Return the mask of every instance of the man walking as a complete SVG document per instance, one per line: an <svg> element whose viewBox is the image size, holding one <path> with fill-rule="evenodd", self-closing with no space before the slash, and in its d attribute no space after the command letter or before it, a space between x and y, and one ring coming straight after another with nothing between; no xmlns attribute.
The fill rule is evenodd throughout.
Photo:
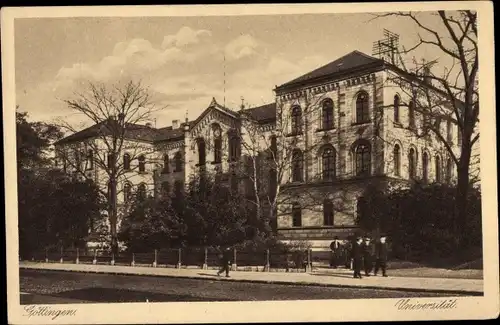
<svg viewBox="0 0 500 325"><path fill-rule="evenodd" d="M229 273L231 261L231 249L228 247L224 249L223 253L222 251L221 262L221 267L217 273L218 276L220 276L222 272L225 272L227 278L228 276L229 278Z"/></svg>
<svg viewBox="0 0 500 325"><path fill-rule="evenodd" d="M338 236L335 236L334 240L330 245L331 252L330 265L333 268L337 268L338 260L339 256L340 244L338 238Z"/></svg>
<svg viewBox="0 0 500 325"><path fill-rule="evenodd" d="M387 278L386 270L386 266L388 255L388 250L386 240L386 236L382 234L379 241L376 245L376 260L374 274L376 276L380 268L382 271L382 275Z"/></svg>
<svg viewBox="0 0 500 325"><path fill-rule="evenodd" d="M357 278L362 279L361 272L363 253L363 249L362 244L363 246L363 241L361 237L358 237L352 248L353 267L354 271L354 278Z"/></svg>
<svg viewBox="0 0 500 325"><path fill-rule="evenodd" d="M365 276L370 276L373 266L373 258L374 254L373 250L373 246L370 241L370 239L367 235L364 240L363 247L363 259Z"/></svg>

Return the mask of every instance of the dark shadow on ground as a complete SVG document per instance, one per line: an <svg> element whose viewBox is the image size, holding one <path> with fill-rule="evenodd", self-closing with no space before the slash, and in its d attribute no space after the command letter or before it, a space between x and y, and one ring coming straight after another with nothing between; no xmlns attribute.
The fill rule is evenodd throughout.
<svg viewBox="0 0 500 325"><path fill-rule="evenodd" d="M353 278L353 274L343 273L327 272L329 273L323 272L325 273L317 272L313 272L315 273L311 273L311 275L320 276L325 276L343 278Z"/></svg>
<svg viewBox="0 0 500 325"><path fill-rule="evenodd" d="M149 292L125 289L101 288L83 288L85 289L71 290L44 296L47 297L45 303L51 303L51 301L56 300L52 303L63 303L67 301L66 303L73 303L78 300L82 302L103 303L130 302L175 302L182 301L186 302L205 301L232 301L231 299L216 297L199 297L188 295L173 294ZM26 304L30 304L30 297L24 298ZM36 297L38 301L42 295L38 295ZM23 299L21 299L21 304L23 304Z"/></svg>

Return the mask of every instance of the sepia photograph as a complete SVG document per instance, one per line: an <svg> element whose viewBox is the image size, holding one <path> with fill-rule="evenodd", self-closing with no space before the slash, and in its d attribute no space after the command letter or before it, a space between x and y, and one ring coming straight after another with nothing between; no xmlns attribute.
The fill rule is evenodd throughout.
<svg viewBox="0 0 500 325"><path fill-rule="evenodd" d="M9 324L33 324L254 322L467 319L496 318L499 312L498 235L493 36L493 5L487 1L352 4L152 6L37 8L2 8L2 59ZM361 303L366 306L363 313L355 312Z"/></svg>

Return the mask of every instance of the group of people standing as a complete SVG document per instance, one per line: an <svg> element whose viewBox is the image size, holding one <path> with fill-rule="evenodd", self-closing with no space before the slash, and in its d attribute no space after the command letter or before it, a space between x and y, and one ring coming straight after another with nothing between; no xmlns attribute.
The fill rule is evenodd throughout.
<svg viewBox="0 0 500 325"><path fill-rule="evenodd" d="M371 237L357 237L350 245L346 246L341 245L337 236L330 246L332 253L331 267L336 268L342 258L345 262L345 266L354 270L354 278L362 279L362 269L364 272L364 276L370 276L373 270L373 275L377 275L380 270L382 272L382 276L387 277L386 271L388 254L388 249L385 235L381 235L376 242L372 242Z"/></svg>

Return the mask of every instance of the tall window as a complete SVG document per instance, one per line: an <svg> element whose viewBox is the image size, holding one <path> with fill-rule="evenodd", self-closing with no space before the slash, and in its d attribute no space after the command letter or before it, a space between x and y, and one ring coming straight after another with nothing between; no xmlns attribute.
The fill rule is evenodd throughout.
<svg viewBox="0 0 500 325"><path fill-rule="evenodd" d="M237 193L238 191L238 179L237 174L233 171L231 175L230 184L231 191L234 193Z"/></svg>
<svg viewBox="0 0 500 325"><path fill-rule="evenodd" d="M336 174L336 154L335 150L332 146L329 146L325 147L322 153L322 165L321 163L322 171L322 178L325 180L331 180L335 178Z"/></svg>
<svg viewBox="0 0 500 325"><path fill-rule="evenodd" d="M87 158L86 169L88 170L92 170L93 168L94 163L93 150L88 150L87 153Z"/></svg>
<svg viewBox="0 0 500 325"><path fill-rule="evenodd" d="M229 147L229 155L230 161L237 161L239 158L240 146L239 139L236 133L231 131L228 135Z"/></svg>
<svg viewBox="0 0 500 325"><path fill-rule="evenodd" d="M140 155L138 158L139 170L139 172L145 172L145 157L144 155Z"/></svg>
<svg viewBox="0 0 500 325"><path fill-rule="evenodd" d="M182 156L180 152L177 152L174 157L175 171L175 172L179 172L183 170L182 157Z"/></svg>
<svg viewBox="0 0 500 325"><path fill-rule="evenodd" d="M291 117L291 128L292 134L300 134L302 131L302 111L300 107L301 106L295 106L292 108Z"/></svg>
<svg viewBox="0 0 500 325"><path fill-rule="evenodd" d="M302 211L301 207L299 203L295 202L292 206L292 226L295 227L301 227L302 225Z"/></svg>
<svg viewBox="0 0 500 325"><path fill-rule="evenodd" d="M274 197L276 194L277 186L277 182L278 176L277 171L275 168L271 168L269 172L269 196L274 199Z"/></svg>
<svg viewBox="0 0 500 325"><path fill-rule="evenodd" d="M107 158L108 162L108 169L112 169L115 165L115 155L113 153L109 153Z"/></svg>
<svg viewBox="0 0 500 325"><path fill-rule="evenodd" d="M163 181L161 185L161 194L163 198L168 197L168 196L170 193L170 183L167 181Z"/></svg>
<svg viewBox="0 0 500 325"><path fill-rule="evenodd" d="M322 129L332 129L334 126L333 113L334 115L333 101L330 99L325 99L322 103Z"/></svg>
<svg viewBox="0 0 500 325"><path fill-rule="evenodd" d="M168 154L165 154L163 158L163 166L162 173L169 173L169 169L170 165L169 167L170 161L169 163L169 158Z"/></svg>
<svg viewBox="0 0 500 325"><path fill-rule="evenodd" d="M198 151L198 165L205 165L206 163L206 150L205 141L203 138L199 138L197 141Z"/></svg>
<svg viewBox="0 0 500 325"><path fill-rule="evenodd" d="M368 95L366 92L362 92L357 96L356 103L356 123L364 123L369 121L369 104Z"/></svg>
<svg viewBox="0 0 500 325"><path fill-rule="evenodd" d="M408 105L409 123L409 127L414 128L415 126L415 113L414 102L412 101L410 101Z"/></svg>
<svg viewBox="0 0 500 325"><path fill-rule="evenodd" d="M296 182L300 182L303 181L303 156L302 152L298 149L295 149L292 154L292 181Z"/></svg>
<svg viewBox="0 0 500 325"><path fill-rule="evenodd" d="M174 191L176 195L177 196L178 196L182 193L184 184L183 181L179 180L176 180L174 183Z"/></svg>
<svg viewBox="0 0 500 325"><path fill-rule="evenodd" d="M394 147L393 151L394 167L394 173L396 176L400 176L401 174L401 159L400 148L398 144L397 143Z"/></svg>
<svg viewBox="0 0 500 325"><path fill-rule="evenodd" d="M409 152L408 162L409 170L409 175L410 179L414 179L416 176L416 153L414 149L412 147Z"/></svg>
<svg viewBox="0 0 500 325"><path fill-rule="evenodd" d="M132 199L132 187L130 183L127 182L124 184L123 191L124 202L127 203Z"/></svg>
<svg viewBox="0 0 500 325"><path fill-rule="evenodd" d="M123 166L124 170L130 170L130 155L127 153L126 152L123 156Z"/></svg>
<svg viewBox="0 0 500 325"><path fill-rule="evenodd" d="M141 201L146 199L146 194L147 196L146 189L146 185L144 183L140 183L137 190L137 196L140 201L141 199Z"/></svg>
<svg viewBox="0 0 500 325"><path fill-rule="evenodd" d="M275 161L277 158L278 151L277 144L277 138L274 134L272 137L271 135L271 147L272 157Z"/></svg>
<svg viewBox="0 0 500 325"><path fill-rule="evenodd" d="M436 182L440 183L441 181L442 183L442 177L441 175L442 171L441 160L439 155L436 155L435 160L435 164Z"/></svg>
<svg viewBox="0 0 500 325"><path fill-rule="evenodd" d="M452 161L449 157L446 163L446 181L447 183L451 183L452 175Z"/></svg>
<svg viewBox="0 0 500 325"><path fill-rule="evenodd" d="M360 196L357 201L356 204L356 218L358 222L363 219L367 212L366 210L367 206L367 203L365 197L361 196Z"/></svg>
<svg viewBox="0 0 500 325"><path fill-rule="evenodd" d="M222 157L222 144L221 129L219 125L215 124L213 126L214 146L214 162L217 163L221 163Z"/></svg>
<svg viewBox="0 0 500 325"><path fill-rule="evenodd" d="M334 224L334 208L333 203L331 200L327 199L325 199L323 203L323 214L324 220L323 224L326 226L333 226Z"/></svg>
<svg viewBox="0 0 500 325"><path fill-rule="evenodd" d="M400 97L397 95L395 95L394 98L394 122L399 123L400 121L400 116L399 112L400 104Z"/></svg>
<svg viewBox="0 0 500 325"><path fill-rule="evenodd" d="M422 156L422 162L423 175L423 180L426 184L428 181L428 168L429 158L427 152L424 152Z"/></svg>
<svg viewBox="0 0 500 325"><path fill-rule="evenodd" d="M447 122L447 131L446 129L447 135L447 142L450 144L452 144L453 139L452 138L452 123L451 119L448 119Z"/></svg>
<svg viewBox="0 0 500 325"><path fill-rule="evenodd" d="M360 143L355 149L355 158L356 164L355 168L357 177L358 176L366 176L371 174L371 150L369 144L365 143Z"/></svg>

